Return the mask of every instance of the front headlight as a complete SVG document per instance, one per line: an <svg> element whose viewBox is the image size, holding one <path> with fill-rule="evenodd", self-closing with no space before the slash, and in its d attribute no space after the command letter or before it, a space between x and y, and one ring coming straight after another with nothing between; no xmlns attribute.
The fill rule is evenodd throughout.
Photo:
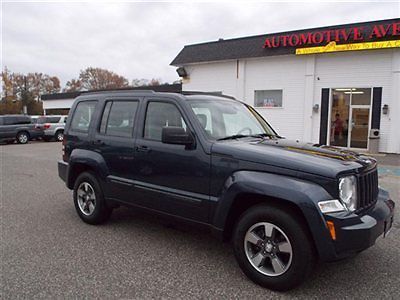
<svg viewBox="0 0 400 300"><path fill-rule="evenodd" d="M357 203L357 188L356 177L354 176L346 176L348 177L344 177L340 178L339 183L339 195L340 199L347 208L349 211L353 211L356 209Z"/></svg>

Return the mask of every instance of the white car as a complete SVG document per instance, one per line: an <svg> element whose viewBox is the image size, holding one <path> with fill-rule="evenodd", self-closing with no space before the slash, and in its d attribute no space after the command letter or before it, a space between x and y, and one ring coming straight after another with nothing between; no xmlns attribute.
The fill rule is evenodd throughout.
<svg viewBox="0 0 400 300"><path fill-rule="evenodd" d="M36 128L42 129L44 133L43 138L45 141L49 141L53 139L57 141L62 141L63 139L64 129L66 121L68 116L64 115L51 115L47 116L43 116L39 117L36 121Z"/></svg>

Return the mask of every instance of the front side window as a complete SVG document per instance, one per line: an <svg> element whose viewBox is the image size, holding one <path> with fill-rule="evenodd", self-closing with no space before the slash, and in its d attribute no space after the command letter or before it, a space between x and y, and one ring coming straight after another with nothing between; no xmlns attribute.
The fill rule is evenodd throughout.
<svg viewBox="0 0 400 300"><path fill-rule="evenodd" d="M257 107L261 107L265 108L272 107L282 107L282 101L283 95L282 97L283 91L281 90L257 90L255 91L255 95L254 102L255 100L254 106Z"/></svg>
<svg viewBox="0 0 400 300"><path fill-rule="evenodd" d="M133 133L134 120L138 105L138 101L107 101L104 111L100 127L100 133L112 136L127 137L131 137Z"/></svg>
<svg viewBox="0 0 400 300"><path fill-rule="evenodd" d="M243 136L260 135L267 135L274 136L275 133L271 127L256 112L253 108L249 107L244 104L237 101L227 100L191 100L190 105L206 134L210 139L215 140L222 139L231 136L239 135Z"/></svg>
<svg viewBox="0 0 400 300"><path fill-rule="evenodd" d="M97 101L85 101L78 103L78 104L73 115L71 125L71 130L83 132L88 132L90 123L94 112Z"/></svg>
<svg viewBox="0 0 400 300"><path fill-rule="evenodd" d="M182 127L186 129L186 125L180 112L176 106L172 103L160 102L155 102L149 102L147 107L145 123L143 138L159 141L161 141L162 132L162 128L167 126L171 126Z"/></svg>

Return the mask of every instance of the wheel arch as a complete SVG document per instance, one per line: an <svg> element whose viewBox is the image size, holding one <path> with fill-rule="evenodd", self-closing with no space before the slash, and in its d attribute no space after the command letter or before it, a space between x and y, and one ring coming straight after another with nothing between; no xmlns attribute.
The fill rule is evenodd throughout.
<svg viewBox="0 0 400 300"><path fill-rule="evenodd" d="M307 229L307 230L311 237L311 233L307 225L307 221L301 209L297 205L290 201L283 199L252 193L245 192L237 195L234 200L227 216L224 227L223 235L223 239L227 241L231 238L233 231L237 221L244 212L250 208L260 204L266 204L289 212L294 215L297 219L303 223Z"/></svg>
<svg viewBox="0 0 400 300"><path fill-rule="evenodd" d="M18 130L16 134L16 138L17 138L19 134L24 133L26 133L28 137L29 138L30 138L30 134L28 130L26 129L22 129Z"/></svg>
<svg viewBox="0 0 400 300"><path fill-rule="evenodd" d="M317 184L296 178L275 174L250 171L239 171L230 177L225 184L224 192L219 199L212 221L215 228L219 228L222 232L222 238L229 241L235 225L238 219L243 212L257 204L264 203L289 211L304 224L318 253L319 257L323 260L327 257L334 255L334 247L329 235L324 219L316 204L318 201L332 199L328 192Z"/></svg>
<svg viewBox="0 0 400 300"><path fill-rule="evenodd" d="M72 151L70 156L67 174L67 186L69 189L73 189L75 182L77 178L82 172L89 171L95 173L99 180L104 183L108 174L108 169L104 160L102 156L94 151L80 149L76 149Z"/></svg>

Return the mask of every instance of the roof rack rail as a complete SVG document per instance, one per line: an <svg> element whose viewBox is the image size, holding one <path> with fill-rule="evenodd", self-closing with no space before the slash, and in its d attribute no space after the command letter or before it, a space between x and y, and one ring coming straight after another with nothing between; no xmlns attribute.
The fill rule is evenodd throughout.
<svg viewBox="0 0 400 300"><path fill-rule="evenodd" d="M181 94L186 95L206 95L217 96L231 99L236 100L236 98L232 96L222 94L221 92L211 92L193 91L182 91Z"/></svg>
<svg viewBox="0 0 400 300"><path fill-rule="evenodd" d="M141 90L137 89L112 89L110 90L101 90L89 91L85 91L84 94L91 94L104 93L111 92L128 93L136 92L141 93L150 93L152 94L156 92L154 90L146 89Z"/></svg>

